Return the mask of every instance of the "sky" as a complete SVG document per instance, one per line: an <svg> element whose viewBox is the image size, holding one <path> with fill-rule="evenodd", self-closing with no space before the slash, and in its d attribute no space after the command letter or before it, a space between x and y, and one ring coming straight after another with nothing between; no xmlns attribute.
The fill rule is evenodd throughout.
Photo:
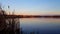
<svg viewBox="0 0 60 34"><path fill-rule="evenodd" d="M0 0L0 2L2 5L3 9L7 11L8 12L13 12L14 10L15 14L24 15L60 15L60 0ZM9 9L6 7L10 6L10 8Z"/></svg>

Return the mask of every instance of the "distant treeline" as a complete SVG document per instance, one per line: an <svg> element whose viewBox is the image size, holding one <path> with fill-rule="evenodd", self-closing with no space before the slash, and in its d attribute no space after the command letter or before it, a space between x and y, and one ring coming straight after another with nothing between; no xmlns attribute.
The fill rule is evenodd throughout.
<svg viewBox="0 0 60 34"><path fill-rule="evenodd" d="M43 16L37 15L4 15L5 18L60 18L60 15L47 15ZM0 17L1 19L3 15L0 15Z"/></svg>
<svg viewBox="0 0 60 34"><path fill-rule="evenodd" d="M22 18L60 18L60 15L52 15L54 16L50 15L41 16L39 15L25 15L27 16L24 15L19 16Z"/></svg>

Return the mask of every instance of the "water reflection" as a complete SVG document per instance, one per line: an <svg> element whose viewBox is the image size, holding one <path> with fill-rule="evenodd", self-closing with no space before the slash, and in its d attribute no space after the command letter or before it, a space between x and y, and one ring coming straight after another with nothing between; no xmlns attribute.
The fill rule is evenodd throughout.
<svg viewBox="0 0 60 34"><path fill-rule="evenodd" d="M22 27L22 31L24 31L24 34L60 34L60 19L57 19L53 18L55 19L51 18L23 18L21 19L20 20L20 24L21 26L19 27Z"/></svg>

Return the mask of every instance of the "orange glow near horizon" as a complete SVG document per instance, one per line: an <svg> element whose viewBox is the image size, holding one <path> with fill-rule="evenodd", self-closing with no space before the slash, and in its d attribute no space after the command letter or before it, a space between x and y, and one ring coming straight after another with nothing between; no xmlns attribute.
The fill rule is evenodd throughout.
<svg viewBox="0 0 60 34"><path fill-rule="evenodd" d="M44 13L40 12L41 13L34 13L36 12L32 13L28 13L24 12L26 13L17 12L14 14L19 15L60 15L60 12L48 12Z"/></svg>
<svg viewBox="0 0 60 34"><path fill-rule="evenodd" d="M19 13L19 11L15 11L14 14L19 15L60 15L60 12L33 12L35 13L31 12L24 12L20 11ZM9 15L9 11L6 11L7 15L8 13ZM10 14L13 14L11 13L14 11L10 12Z"/></svg>

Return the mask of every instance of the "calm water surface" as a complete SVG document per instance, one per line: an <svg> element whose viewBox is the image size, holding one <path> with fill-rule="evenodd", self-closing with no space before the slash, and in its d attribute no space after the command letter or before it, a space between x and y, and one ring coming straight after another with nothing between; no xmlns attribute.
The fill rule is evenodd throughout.
<svg viewBox="0 0 60 34"><path fill-rule="evenodd" d="M36 32L34 33L38 32L40 34L60 34L60 19L54 18L21 18L20 21L20 27L23 29L21 30L28 33L31 32Z"/></svg>

